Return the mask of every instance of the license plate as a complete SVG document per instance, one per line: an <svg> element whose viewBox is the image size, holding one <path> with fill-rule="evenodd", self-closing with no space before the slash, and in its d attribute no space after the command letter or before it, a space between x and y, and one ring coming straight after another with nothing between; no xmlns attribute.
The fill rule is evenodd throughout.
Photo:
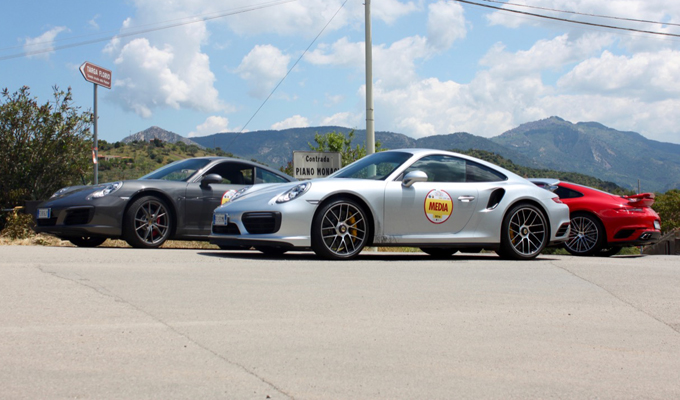
<svg viewBox="0 0 680 400"><path fill-rule="evenodd" d="M229 221L229 219L228 214L220 213L215 213L213 216L213 225L227 225Z"/></svg>
<svg viewBox="0 0 680 400"><path fill-rule="evenodd" d="M51 208L40 208L38 209L37 218L40 219L47 219L51 218Z"/></svg>

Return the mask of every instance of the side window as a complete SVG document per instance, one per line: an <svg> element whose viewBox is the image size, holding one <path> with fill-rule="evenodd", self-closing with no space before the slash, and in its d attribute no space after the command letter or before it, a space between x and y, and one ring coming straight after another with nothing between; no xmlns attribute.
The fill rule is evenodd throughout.
<svg viewBox="0 0 680 400"><path fill-rule="evenodd" d="M215 166L205 173L204 175L213 173L218 174L223 178L222 183L224 184L253 185L253 167L247 164L235 162L224 162Z"/></svg>
<svg viewBox="0 0 680 400"><path fill-rule="evenodd" d="M560 199L567 199L574 198L583 197L583 194L574 190L573 190L563 187L560 186L553 192L557 194Z"/></svg>
<svg viewBox="0 0 680 400"><path fill-rule="evenodd" d="M465 182L465 178L466 164L465 160L449 156L434 155L425 157L417 161L406 170L404 174L413 171L419 170L425 172L428 176L428 182Z"/></svg>
<svg viewBox="0 0 680 400"><path fill-rule="evenodd" d="M284 183L289 181L283 177L261 168L256 168L256 178L255 183Z"/></svg>
<svg viewBox="0 0 680 400"><path fill-rule="evenodd" d="M471 161L467 161L466 170L466 182L491 182L504 181L508 178L499 172L480 164Z"/></svg>

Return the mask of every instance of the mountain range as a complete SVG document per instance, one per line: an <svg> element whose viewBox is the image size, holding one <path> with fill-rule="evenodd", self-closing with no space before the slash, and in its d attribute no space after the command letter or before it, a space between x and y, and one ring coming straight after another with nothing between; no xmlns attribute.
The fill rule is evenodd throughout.
<svg viewBox="0 0 680 400"><path fill-rule="evenodd" d="M385 149L410 148L414 147L464 151L475 149L493 152L524 166L582 173L604 180L613 182L627 189L638 189L638 181L642 190L664 192L670 189L680 188L680 145L647 139L638 133L619 131L595 122L572 123L557 116L526 123L490 139L462 132L431 136L417 139L399 133L379 131L375 133L376 140ZM189 139L157 127L153 127L128 137L122 141L159 139L171 143L179 141L207 148L217 148L243 158L252 159L277 167L287 164L296 150L309 150L309 144L315 144L314 135L332 132L350 132L350 128L334 126L282 129L239 133L227 132ZM354 146L364 143L365 130L355 130Z"/></svg>

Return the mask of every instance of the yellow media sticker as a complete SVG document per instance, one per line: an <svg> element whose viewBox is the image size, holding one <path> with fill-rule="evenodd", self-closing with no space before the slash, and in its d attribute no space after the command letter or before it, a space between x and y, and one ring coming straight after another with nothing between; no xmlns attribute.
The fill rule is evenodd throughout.
<svg viewBox="0 0 680 400"><path fill-rule="evenodd" d="M451 196L446 192L442 190L432 189L426 196L424 205L424 209L427 219L431 222L437 224L443 223L450 218L453 208L453 202Z"/></svg>
<svg viewBox="0 0 680 400"><path fill-rule="evenodd" d="M221 204L224 204L230 201L233 196L236 192L236 190L229 190L225 192L222 197Z"/></svg>

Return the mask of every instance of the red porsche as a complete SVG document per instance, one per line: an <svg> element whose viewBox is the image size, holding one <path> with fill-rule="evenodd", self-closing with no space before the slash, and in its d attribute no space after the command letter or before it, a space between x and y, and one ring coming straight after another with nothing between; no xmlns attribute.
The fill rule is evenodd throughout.
<svg viewBox="0 0 680 400"><path fill-rule="evenodd" d="M655 197L654 193L644 193L627 196L616 195L585 186L553 179L529 179L536 185L555 192L563 203L569 205L571 228L569 239L565 243L565 249L573 255L584 256L596 255L608 257L618 253L622 247L648 245L656 243L661 236L659 215L651 208Z"/></svg>

